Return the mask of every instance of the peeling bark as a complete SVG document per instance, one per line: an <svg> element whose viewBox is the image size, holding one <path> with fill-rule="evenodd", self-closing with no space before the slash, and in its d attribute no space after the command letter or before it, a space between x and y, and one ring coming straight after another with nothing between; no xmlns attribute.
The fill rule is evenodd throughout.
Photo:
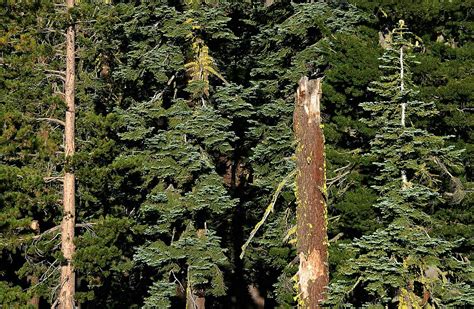
<svg viewBox="0 0 474 309"><path fill-rule="evenodd" d="M297 197L297 249L300 262L298 271L299 305L303 308L321 308L320 304L326 297L326 291L329 280L328 269L328 256L326 188L324 141L320 115L321 79L313 80L304 77L300 80L296 98L296 105L294 115L294 132L298 144L296 153L297 159L296 193Z"/></svg>

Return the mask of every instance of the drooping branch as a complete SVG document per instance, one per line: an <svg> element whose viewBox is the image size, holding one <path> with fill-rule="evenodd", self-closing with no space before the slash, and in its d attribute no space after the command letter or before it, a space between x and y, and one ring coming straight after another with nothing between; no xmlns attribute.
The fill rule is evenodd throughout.
<svg viewBox="0 0 474 309"><path fill-rule="evenodd" d="M444 163L438 157L434 156L431 158L435 163L443 172L444 173L449 176L450 181L454 188L454 192L450 193L445 193L446 195L451 197L454 204L458 204L465 198L466 194L467 191L465 190L463 185L460 179L452 175Z"/></svg>
<svg viewBox="0 0 474 309"><path fill-rule="evenodd" d="M273 212L274 207L279 196L281 192L287 183L295 176L296 172L296 170L294 170L281 181L276 190L269 205L267 207L264 213L263 217L255 226L251 232L249 237L248 239L241 248L242 250L240 256L241 259L243 259L245 252L246 249L260 228L265 222L271 212Z"/></svg>

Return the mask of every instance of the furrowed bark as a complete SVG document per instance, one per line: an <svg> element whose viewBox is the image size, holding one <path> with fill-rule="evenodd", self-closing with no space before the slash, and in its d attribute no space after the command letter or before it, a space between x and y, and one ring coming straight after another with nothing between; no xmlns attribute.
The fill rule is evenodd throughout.
<svg viewBox="0 0 474 309"><path fill-rule="evenodd" d="M75 81L75 30L73 24L67 28L66 39L66 65L65 88L65 102L67 107L65 121L65 171L63 185L63 217L61 227L61 250L65 260L64 264L61 267L61 276L60 289L58 301L59 308L64 309L69 309L75 307L74 299L75 295L75 275L72 260L75 250L74 242L75 214L75 179L74 172L71 166L71 160L75 151L75 103L74 99ZM74 7L74 0L66 0L66 5L68 9Z"/></svg>
<svg viewBox="0 0 474 309"><path fill-rule="evenodd" d="M304 76L299 82L296 98L296 105L294 115L294 132L298 144L296 153L297 161L296 189L297 203L297 250L299 258L298 283L298 298L299 306L303 308L321 308L321 303L326 297L326 291L329 279L328 268L328 256L326 186L324 140L320 115L321 79L311 80Z"/></svg>

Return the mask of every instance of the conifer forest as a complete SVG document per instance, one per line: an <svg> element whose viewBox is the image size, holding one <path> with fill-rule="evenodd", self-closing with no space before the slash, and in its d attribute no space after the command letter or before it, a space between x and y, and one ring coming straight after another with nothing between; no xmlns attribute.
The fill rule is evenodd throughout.
<svg viewBox="0 0 474 309"><path fill-rule="evenodd" d="M474 1L468 0L2 0L0 10L0 308L168 308L199 309L338 308L405 309L474 308L474 167Z"/></svg>

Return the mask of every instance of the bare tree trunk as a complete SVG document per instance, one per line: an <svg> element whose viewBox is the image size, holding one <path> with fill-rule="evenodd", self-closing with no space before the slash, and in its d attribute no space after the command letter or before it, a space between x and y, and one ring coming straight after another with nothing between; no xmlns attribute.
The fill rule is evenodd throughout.
<svg viewBox="0 0 474 309"><path fill-rule="evenodd" d="M259 290L254 284L250 284L249 286L248 284L248 291L253 301L255 306L259 309L264 309L265 305L265 299L261 294Z"/></svg>
<svg viewBox="0 0 474 309"><path fill-rule="evenodd" d="M320 304L326 297L326 291L329 279L328 264L328 256L326 188L324 141L320 115L321 79L311 80L304 76L299 82L296 98L296 105L294 115L294 129L297 142L297 174L296 178L297 212L297 249L299 260L298 280L299 294L299 306L303 308L321 308Z"/></svg>
<svg viewBox="0 0 474 309"><path fill-rule="evenodd" d="M75 275L72 260L75 250L74 242L75 214L75 178L73 169L71 163L75 150L75 104L74 100L75 80L75 33L74 26L70 25L67 29L66 38L66 70L65 93L65 101L67 108L65 120L65 170L63 186L63 217L61 227L61 247L62 253L66 261L61 267L61 283L58 302L60 308L65 309L75 308L74 298L75 296ZM66 0L67 9L74 7L74 0Z"/></svg>

